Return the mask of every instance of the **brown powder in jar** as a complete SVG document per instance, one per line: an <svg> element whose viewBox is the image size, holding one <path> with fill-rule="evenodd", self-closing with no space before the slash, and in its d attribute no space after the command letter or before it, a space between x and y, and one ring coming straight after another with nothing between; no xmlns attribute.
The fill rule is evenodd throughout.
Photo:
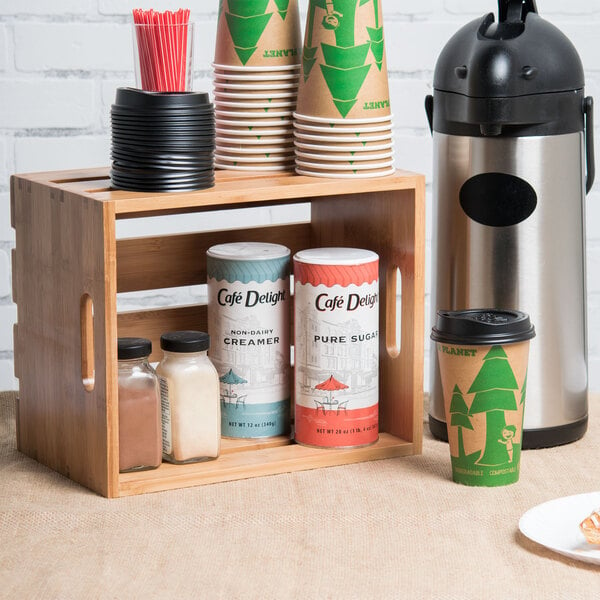
<svg viewBox="0 0 600 600"><path fill-rule="evenodd" d="M160 402L157 388L153 387L134 388L119 386L119 471L151 469L160 466L162 459L162 436Z"/></svg>

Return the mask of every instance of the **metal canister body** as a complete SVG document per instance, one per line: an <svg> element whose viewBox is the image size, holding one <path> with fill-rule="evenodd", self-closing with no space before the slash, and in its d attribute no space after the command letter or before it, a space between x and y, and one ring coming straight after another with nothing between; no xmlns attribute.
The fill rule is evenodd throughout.
<svg viewBox="0 0 600 600"><path fill-rule="evenodd" d="M290 429L290 287L289 272L290 250L283 245L247 242L224 244L211 247L207 253L208 294L208 328L212 342L210 356L220 376L222 436L236 438L260 438L288 434Z"/></svg>
<svg viewBox="0 0 600 600"><path fill-rule="evenodd" d="M295 402L295 438L298 443L319 447L357 447L371 444L378 440L379 363L379 260L377 254L368 250L345 248L317 248L298 252L294 257L294 287L295 291L294 328Z"/></svg>
<svg viewBox="0 0 600 600"><path fill-rule="evenodd" d="M483 307L522 310L529 313L539 335L531 346L524 428L524 447L552 445L581 437L587 424L587 384L584 183L582 167L585 161L583 132L552 136L512 137L475 137L448 135L435 131L434 136L434 255L431 312ZM487 177L494 176L499 185L529 185L536 198L530 215L517 215L514 225L483 224L473 219L465 195L465 184L483 174ZM443 438L444 408L436 352L432 348L430 422L435 434ZM477 203L489 206L491 194L479 189ZM523 210L523 194L519 194L520 202L518 210Z"/></svg>

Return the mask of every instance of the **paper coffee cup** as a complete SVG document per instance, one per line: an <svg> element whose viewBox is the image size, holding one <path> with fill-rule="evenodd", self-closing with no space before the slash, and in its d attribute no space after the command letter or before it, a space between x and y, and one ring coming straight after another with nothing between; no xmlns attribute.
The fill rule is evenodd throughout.
<svg viewBox="0 0 600 600"><path fill-rule="evenodd" d="M393 159L362 161L362 162L351 159L341 162L326 162L319 160L317 161L299 156L296 156L296 163L299 167L308 169L327 172L334 171L350 171L354 172L361 171L370 171L389 168L393 165Z"/></svg>
<svg viewBox="0 0 600 600"><path fill-rule="evenodd" d="M336 179L362 179L384 177L393 175L397 172L394 167L379 170L354 172L334 171L315 171L296 166L295 172L299 175Z"/></svg>
<svg viewBox="0 0 600 600"><path fill-rule="evenodd" d="M288 164L294 161L294 157L293 154L270 154L270 153L246 155L231 155L221 150L220 152L216 152L214 156L215 160L222 163L231 163L235 165L254 164L259 164L263 165L268 164Z"/></svg>
<svg viewBox="0 0 600 600"><path fill-rule="evenodd" d="M246 100L242 101L232 100L223 100L215 101L215 109L234 110L244 110L269 112L270 111L280 111L284 110L292 112L295 105L295 97L293 101L285 100L281 101L277 100L268 101L262 100Z"/></svg>
<svg viewBox="0 0 600 600"><path fill-rule="evenodd" d="M324 3L319 0L310 0L302 54L302 73L298 98L298 112L304 115L325 118L341 118L345 119L378 117L391 114L384 37L381 1L339 0Z"/></svg>
<svg viewBox="0 0 600 600"><path fill-rule="evenodd" d="M215 140L216 144L222 144L227 145L238 144L243 147L256 146L291 146L294 140L288 136L263 136L259 139L251 137L241 137L229 136L219 132Z"/></svg>
<svg viewBox="0 0 600 600"><path fill-rule="evenodd" d="M315 142L323 142L327 144L340 143L352 143L356 144L364 142L371 142L392 141L392 135L391 131L382 133L348 134L338 134L322 135L296 130L295 129L294 134L297 139Z"/></svg>
<svg viewBox="0 0 600 600"><path fill-rule="evenodd" d="M528 316L523 312L508 310L476 309L460 311L438 311L431 337L436 343L444 398L453 480L459 483L476 486L501 486L519 481L523 417L525 407L529 342L536 335Z"/></svg>
<svg viewBox="0 0 600 600"><path fill-rule="evenodd" d="M251 146L249 147L244 144L231 144L217 143L215 150L217 154L225 154L231 156L255 156L258 154L272 156L276 154L280 154L293 155L294 151L294 147L289 145L275 146L262 146L258 147Z"/></svg>
<svg viewBox="0 0 600 600"><path fill-rule="evenodd" d="M233 65L223 65L215 63L212 64L213 70L217 73L223 73L227 74L231 73L235 73L243 75L250 74L274 74L299 73L301 68L301 64L293 64L277 66L265 66Z"/></svg>
<svg viewBox="0 0 600 600"><path fill-rule="evenodd" d="M266 68L292 65L300 63L301 33L297 0L221 0L219 8L214 62L218 65L227 66L242 66Z"/></svg>
<svg viewBox="0 0 600 600"><path fill-rule="evenodd" d="M283 110L275 111L264 110L260 109L239 109L215 110L215 117L227 120L254 119L291 119L292 112Z"/></svg>
<svg viewBox="0 0 600 600"><path fill-rule="evenodd" d="M368 133L375 133L386 132L391 134L391 122L386 122L381 124L367 125L354 125L350 123L343 125L325 125L309 124L295 120L294 127L300 131L312 132L323 135L352 134L358 135Z"/></svg>
<svg viewBox="0 0 600 600"><path fill-rule="evenodd" d="M292 72L279 74L275 73L271 74L267 72L261 72L246 74L240 74L236 72L227 73L216 71L213 74L213 79L215 83L231 84L238 83L262 84L271 82L274 83L298 83L300 75L299 72Z"/></svg>
<svg viewBox="0 0 600 600"><path fill-rule="evenodd" d="M294 166L293 162L279 165L274 165L269 163L248 165L238 165L228 162L215 161L215 168L224 170L243 171L258 171L273 172L292 171L294 170Z"/></svg>
<svg viewBox="0 0 600 600"><path fill-rule="evenodd" d="M393 150L378 152L364 152L331 153L327 152L313 153L306 151L300 149L296 149L295 155L300 159L314 162L327 163L331 162L336 163L342 162L346 163L353 162L358 162L381 161L393 158L394 154Z"/></svg>
<svg viewBox="0 0 600 600"><path fill-rule="evenodd" d="M300 149L310 152L355 153L384 151L393 148L394 144L393 140L387 140L380 142L362 142L339 143L335 142L327 143L305 141L295 138L295 146Z"/></svg>

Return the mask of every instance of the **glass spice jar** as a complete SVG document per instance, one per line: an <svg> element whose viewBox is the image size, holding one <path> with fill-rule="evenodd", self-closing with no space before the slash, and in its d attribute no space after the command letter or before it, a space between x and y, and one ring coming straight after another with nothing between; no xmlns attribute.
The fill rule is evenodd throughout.
<svg viewBox="0 0 600 600"><path fill-rule="evenodd" d="M158 377L148 360L152 350L151 340L143 338L118 338L118 391L119 413L119 471L126 472L158 468L162 461L162 443L160 389Z"/></svg>
<svg viewBox="0 0 600 600"><path fill-rule="evenodd" d="M161 347L165 355L157 368L161 386L163 434L163 459L176 464L198 462L217 458L220 450L221 425L218 372L206 354L211 344L208 333L195 331L178 331L165 333L161 337Z"/></svg>

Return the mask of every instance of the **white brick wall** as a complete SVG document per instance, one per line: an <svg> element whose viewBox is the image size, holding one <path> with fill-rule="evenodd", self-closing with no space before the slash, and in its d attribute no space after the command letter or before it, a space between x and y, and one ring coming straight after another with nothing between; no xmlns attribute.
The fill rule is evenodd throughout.
<svg viewBox="0 0 600 600"><path fill-rule="evenodd" d="M131 8L141 6L174 10L186 4L176 0L162 0L146 4L133 0L0 0L0 389L14 388L17 383L12 373L12 327L17 315L10 297L10 251L14 243L14 231L10 228L8 176L12 173L103 165L109 163L109 111L116 86L133 84L131 40L129 30ZM431 91L434 64L441 48L462 24L486 12L496 11L496 0L421 0L414 2L383 0L391 94L394 112L397 163L399 167L424 173L431 182L431 140L423 108L424 96ZM600 33L600 0L537 0L539 11L571 37L580 53L586 69L587 90L600 103L600 54L597 40ZM590 383L593 390L600 390L600 179L587 201ZM195 52L195 89L208 89L215 34L214 20L219 0L196 0L189 4L196 27ZM120 222L119 235L135 235L141 230L155 232L158 224L146 221L142 227L136 220ZM285 218L281 209L259 209L246 218L255 223ZM430 284L431 197L427 198L427 292ZM218 214L204 217L203 222L216 229L224 218ZM176 231L184 220L191 230L196 226L192 218L174 217L172 224ZM157 299L148 296L122 301L141 305L155 303ZM308 0L300 0L301 12L305 16ZM429 296L426 298L426 321L429 328ZM185 301L184 292L168 296ZM426 356L425 383L428 387L428 360ZM286 211L294 219L294 208Z"/></svg>

